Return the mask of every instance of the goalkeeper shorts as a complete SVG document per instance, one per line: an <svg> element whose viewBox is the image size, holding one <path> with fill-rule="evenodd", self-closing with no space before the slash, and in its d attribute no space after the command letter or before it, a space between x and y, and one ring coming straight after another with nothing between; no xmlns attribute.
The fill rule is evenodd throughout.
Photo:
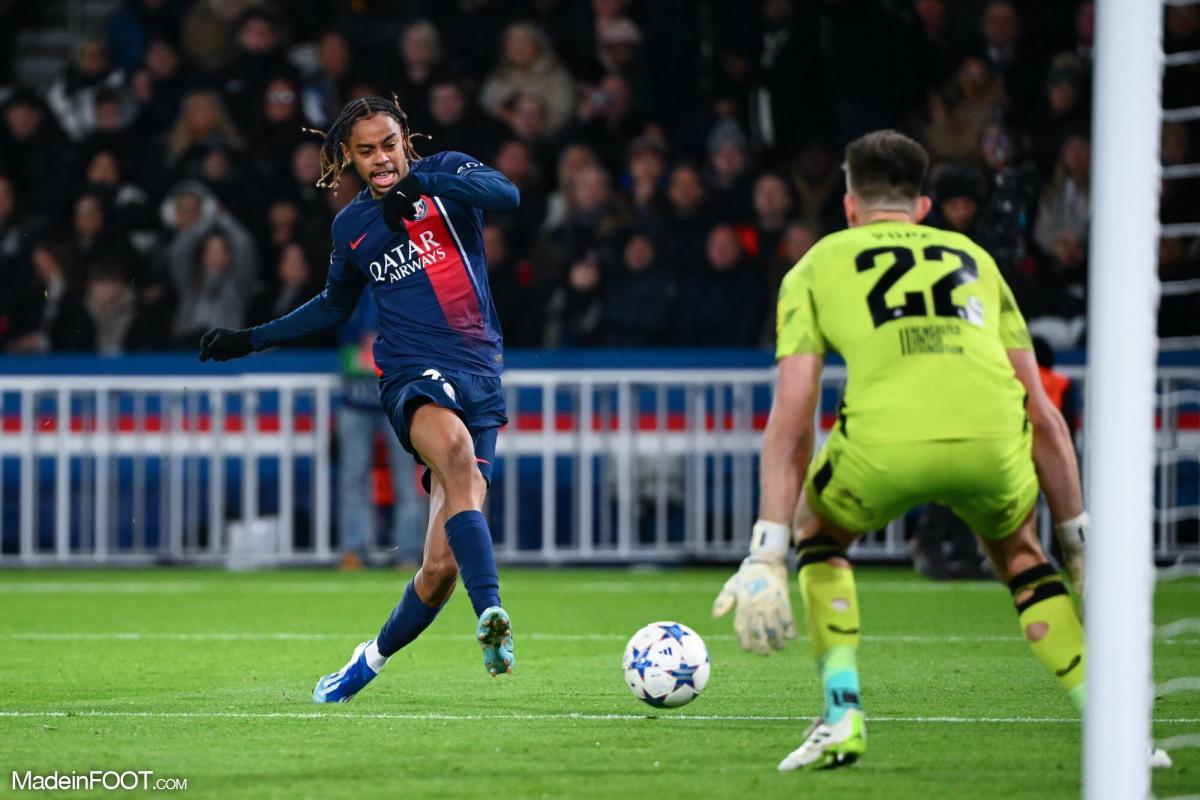
<svg viewBox="0 0 1200 800"><path fill-rule="evenodd" d="M817 516L852 532L860 533L879 529L914 506L931 502L947 506L980 536L990 539L1001 539L1016 531L1036 503L1038 484L1032 456L1032 435L1029 429L1014 437L924 441L905 443L866 443L851 440L835 428L808 469L805 482L808 503Z"/></svg>

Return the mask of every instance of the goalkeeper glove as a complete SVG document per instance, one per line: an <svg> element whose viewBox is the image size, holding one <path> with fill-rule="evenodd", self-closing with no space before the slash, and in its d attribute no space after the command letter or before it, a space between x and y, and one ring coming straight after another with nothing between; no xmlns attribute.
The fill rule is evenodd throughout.
<svg viewBox="0 0 1200 800"><path fill-rule="evenodd" d="M1055 531L1072 584L1082 603L1084 596L1085 574L1084 570L1085 560L1085 543L1086 533L1089 522L1089 515L1085 511L1073 518L1055 525Z"/></svg>
<svg viewBox="0 0 1200 800"><path fill-rule="evenodd" d="M405 229L404 220L414 221L417 217L417 211L414 205L421 199L422 189L419 179L410 171L404 178L384 194L381 201L384 221L389 228L395 231L401 231Z"/></svg>
<svg viewBox="0 0 1200 800"><path fill-rule="evenodd" d="M737 640L741 648L764 655L784 648L788 639L796 638L797 632L788 592L788 570L785 562L791 530L785 525L760 520L754 526L750 552L736 573L730 577L713 603L712 611L714 618L723 616L736 606L733 624Z"/></svg>
<svg viewBox="0 0 1200 800"><path fill-rule="evenodd" d="M221 362L245 356L254 351L249 329L232 330L221 328L215 328L207 332L201 339L199 359L203 362L210 360Z"/></svg>

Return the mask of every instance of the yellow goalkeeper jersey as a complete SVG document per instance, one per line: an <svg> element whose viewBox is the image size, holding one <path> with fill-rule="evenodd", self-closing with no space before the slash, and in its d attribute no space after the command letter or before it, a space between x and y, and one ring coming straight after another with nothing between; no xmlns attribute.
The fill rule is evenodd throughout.
<svg viewBox="0 0 1200 800"><path fill-rule="evenodd" d="M1023 387L1016 378L1006 350L1031 348L1028 330L1010 290L990 255L964 235L904 222L882 221L831 234L821 239L783 279L778 302L776 357L836 350L846 360L848 376L840 418L851 441L902 442L1019 435L1025 419Z"/></svg>

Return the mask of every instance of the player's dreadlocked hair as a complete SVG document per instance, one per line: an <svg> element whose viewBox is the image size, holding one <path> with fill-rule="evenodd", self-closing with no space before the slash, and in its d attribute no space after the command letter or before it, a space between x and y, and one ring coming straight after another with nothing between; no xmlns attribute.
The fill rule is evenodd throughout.
<svg viewBox="0 0 1200 800"><path fill-rule="evenodd" d="M412 142L413 137L425 135L411 133L408 126L407 116L400 106L398 99L393 93L391 99L376 95L368 95L351 101L346 105L327 131L304 128L305 132L313 133L323 138L320 154L321 175L316 183L316 187L337 190L342 172L351 162L342 152L342 144L348 144L350 132L355 122L378 113L385 114L395 119L400 124L404 155L411 162L419 159Z"/></svg>

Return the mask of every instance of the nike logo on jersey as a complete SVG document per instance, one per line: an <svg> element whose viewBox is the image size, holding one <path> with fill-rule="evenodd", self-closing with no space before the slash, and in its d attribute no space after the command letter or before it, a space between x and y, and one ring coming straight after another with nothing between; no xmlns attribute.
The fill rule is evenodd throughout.
<svg viewBox="0 0 1200 800"><path fill-rule="evenodd" d="M367 236L368 232L364 232L356 239L350 242L349 245L351 250L356 250L357 246L361 243L366 236Z"/></svg>

